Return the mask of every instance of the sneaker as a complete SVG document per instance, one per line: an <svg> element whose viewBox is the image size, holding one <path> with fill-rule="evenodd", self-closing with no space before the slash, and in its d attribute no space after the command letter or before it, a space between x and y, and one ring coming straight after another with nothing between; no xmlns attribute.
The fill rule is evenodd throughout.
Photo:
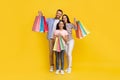
<svg viewBox="0 0 120 80"><path fill-rule="evenodd" d="M50 66L50 72L53 72L54 71L54 67L52 66Z"/></svg>
<svg viewBox="0 0 120 80"><path fill-rule="evenodd" d="M59 74L59 70L56 70L56 74Z"/></svg>
<svg viewBox="0 0 120 80"><path fill-rule="evenodd" d="M67 73L71 73L71 68L68 68L67 71Z"/></svg>
<svg viewBox="0 0 120 80"><path fill-rule="evenodd" d="M64 70L61 70L61 74L64 74Z"/></svg>

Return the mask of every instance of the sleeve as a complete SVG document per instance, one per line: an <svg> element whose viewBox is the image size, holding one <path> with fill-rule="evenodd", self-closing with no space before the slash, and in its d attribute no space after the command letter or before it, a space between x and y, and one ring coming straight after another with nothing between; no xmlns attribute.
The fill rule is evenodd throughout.
<svg viewBox="0 0 120 80"><path fill-rule="evenodd" d="M49 21L49 18L46 19L47 25Z"/></svg>
<svg viewBox="0 0 120 80"><path fill-rule="evenodd" d="M57 34L57 30L55 30L54 33L55 36Z"/></svg>

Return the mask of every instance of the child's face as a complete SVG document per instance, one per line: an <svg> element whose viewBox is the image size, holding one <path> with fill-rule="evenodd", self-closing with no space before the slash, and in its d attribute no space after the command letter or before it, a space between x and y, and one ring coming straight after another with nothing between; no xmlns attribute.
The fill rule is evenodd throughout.
<svg viewBox="0 0 120 80"><path fill-rule="evenodd" d="M59 29L63 29L64 25L63 21L62 23L61 21L59 24Z"/></svg>

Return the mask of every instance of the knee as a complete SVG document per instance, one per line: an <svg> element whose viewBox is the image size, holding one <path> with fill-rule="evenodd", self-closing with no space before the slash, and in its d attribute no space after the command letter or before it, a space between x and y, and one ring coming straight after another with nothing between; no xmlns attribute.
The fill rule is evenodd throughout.
<svg viewBox="0 0 120 80"><path fill-rule="evenodd" d="M53 53L50 53L49 56L52 57L53 57Z"/></svg>
<svg viewBox="0 0 120 80"><path fill-rule="evenodd" d="M64 64L64 60L62 60L61 63Z"/></svg>
<svg viewBox="0 0 120 80"><path fill-rule="evenodd" d="M71 57L72 55L71 54L67 54L67 57Z"/></svg>

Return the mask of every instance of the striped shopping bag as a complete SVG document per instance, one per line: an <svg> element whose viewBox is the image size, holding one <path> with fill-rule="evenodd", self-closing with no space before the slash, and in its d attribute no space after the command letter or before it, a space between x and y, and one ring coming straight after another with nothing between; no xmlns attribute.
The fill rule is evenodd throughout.
<svg viewBox="0 0 120 80"><path fill-rule="evenodd" d="M39 32L48 32L48 28L45 16L36 16L32 29L32 31Z"/></svg>
<svg viewBox="0 0 120 80"><path fill-rule="evenodd" d="M77 21L76 24L77 24L76 37L80 39L84 38L84 37L90 33L82 24L80 21Z"/></svg>

